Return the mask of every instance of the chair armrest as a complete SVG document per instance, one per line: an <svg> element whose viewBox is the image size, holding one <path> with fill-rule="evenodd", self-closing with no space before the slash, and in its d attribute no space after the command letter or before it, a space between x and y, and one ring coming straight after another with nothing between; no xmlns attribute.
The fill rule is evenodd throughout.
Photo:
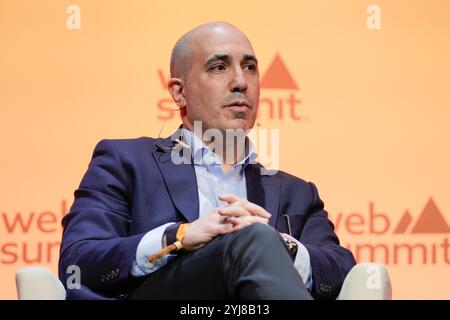
<svg viewBox="0 0 450 320"><path fill-rule="evenodd" d="M16 272L16 284L19 300L65 300L65 291L64 287L57 277L46 267L31 266L29 267L23 267Z"/></svg>
<svg viewBox="0 0 450 320"><path fill-rule="evenodd" d="M354 266L347 275L345 279L339 295L337 299L340 300L392 300L392 287L388 272L385 266L381 264L371 263L361 263Z"/></svg>

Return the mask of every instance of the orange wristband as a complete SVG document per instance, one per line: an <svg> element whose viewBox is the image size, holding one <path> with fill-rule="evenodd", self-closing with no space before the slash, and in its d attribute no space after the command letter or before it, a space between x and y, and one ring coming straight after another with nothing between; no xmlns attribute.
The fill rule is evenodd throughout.
<svg viewBox="0 0 450 320"><path fill-rule="evenodd" d="M183 242L182 241L184 238L186 232L190 225L189 223L184 223L180 225L177 231L176 236L177 241Z"/></svg>
<svg viewBox="0 0 450 320"><path fill-rule="evenodd" d="M177 251L183 248L182 243L182 239L183 241L186 232L190 225L189 223L184 223L179 226L179 227L177 231L176 236L177 241L176 241L163 249L155 254L152 255L148 257L148 262L153 263L160 259L162 257L172 252L173 251Z"/></svg>

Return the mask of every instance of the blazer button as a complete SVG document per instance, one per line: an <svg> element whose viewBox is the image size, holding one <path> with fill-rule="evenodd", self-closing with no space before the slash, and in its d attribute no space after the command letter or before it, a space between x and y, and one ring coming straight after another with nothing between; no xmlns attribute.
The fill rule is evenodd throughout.
<svg viewBox="0 0 450 320"><path fill-rule="evenodd" d="M332 285L327 284L322 282L323 283L320 283L319 287L322 292L326 293L330 293L332 290Z"/></svg>

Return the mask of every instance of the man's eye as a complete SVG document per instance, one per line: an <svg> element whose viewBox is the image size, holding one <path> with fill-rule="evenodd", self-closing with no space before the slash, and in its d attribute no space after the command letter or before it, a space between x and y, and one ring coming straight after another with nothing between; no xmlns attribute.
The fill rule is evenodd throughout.
<svg viewBox="0 0 450 320"><path fill-rule="evenodd" d="M226 69L224 68L226 68L224 64L217 64L219 65L215 65L210 68L210 70L215 71L222 71Z"/></svg>
<svg viewBox="0 0 450 320"><path fill-rule="evenodd" d="M248 65L244 65L244 69L245 68L251 71L255 71L256 69L256 65L252 64L246 64Z"/></svg>

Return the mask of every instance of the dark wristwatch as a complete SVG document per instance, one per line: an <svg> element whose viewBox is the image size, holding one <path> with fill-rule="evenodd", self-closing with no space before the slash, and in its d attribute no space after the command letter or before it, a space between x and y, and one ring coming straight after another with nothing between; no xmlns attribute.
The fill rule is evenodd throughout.
<svg viewBox="0 0 450 320"><path fill-rule="evenodd" d="M294 261L298 250L298 246L297 242L291 239L287 236L283 234L280 233L280 235L283 240L290 255Z"/></svg>

